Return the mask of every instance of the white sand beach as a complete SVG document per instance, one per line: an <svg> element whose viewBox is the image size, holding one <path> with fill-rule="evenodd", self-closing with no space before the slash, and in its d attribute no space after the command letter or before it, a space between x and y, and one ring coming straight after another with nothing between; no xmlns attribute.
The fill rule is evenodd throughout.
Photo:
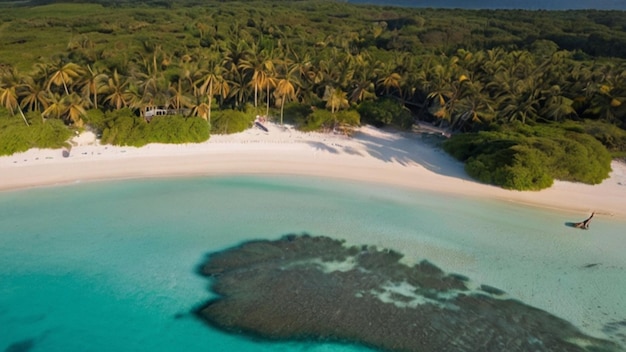
<svg viewBox="0 0 626 352"><path fill-rule="evenodd" d="M558 181L549 189L537 192L509 191L476 182L466 175L462 164L428 142L418 133L404 133L381 130L368 126L361 127L351 138L343 135L299 132L289 126L269 125L269 133L256 128L232 135L214 135L205 143L181 145L151 144L141 148L100 145L92 133L86 132L72 140L73 147L67 157L62 150L36 149L0 158L0 190L8 190L102 180L155 177L242 174L268 175L275 174L317 176L386 184L414 189L496 199L572 212L583 218L594 210L598 216L626 218L626 165L613 161L611 177L597 186Z"/></svg>

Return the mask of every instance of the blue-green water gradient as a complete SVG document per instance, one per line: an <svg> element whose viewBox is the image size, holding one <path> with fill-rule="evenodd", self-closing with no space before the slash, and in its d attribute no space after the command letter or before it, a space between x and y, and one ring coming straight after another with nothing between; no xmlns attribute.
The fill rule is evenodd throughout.
<svg viewBox="0 0 626 352"><path fill-rule="evenodd" d="M387 187L310 178L280 177L221 177L136 180L81 184L0 193L0 351L23 347L35 351L367 351L364 347L329 343L257 341L216 331L203 324L188 312L210 298L209 282L194 271L208 253L259 238L275 239L287 233L308 233L345 239L351 244L372 244L404 252L408 263L426 258L447 271L461 273L475 281L503 289L512 296L571 321L585 331L605 338L604 325L626 318L626 304L622 302L626 284L623 232L625 223L608 218L596 219L589 232L567 228L563 223L588 214L566 214L510 204L431 194Z"/></svg>

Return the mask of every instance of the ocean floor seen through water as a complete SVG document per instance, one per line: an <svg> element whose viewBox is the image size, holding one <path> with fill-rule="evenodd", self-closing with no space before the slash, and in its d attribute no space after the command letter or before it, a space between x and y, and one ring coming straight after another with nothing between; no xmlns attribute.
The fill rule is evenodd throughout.
<svg viewBox="0 0 626 352"><path fill-rule="evenodd" d="M566 222L585 218L589 214L572 214L505 203L403 190L384 186L342 182L316 178L276 177L225 177L160 179L101 182L0 193L0 327L0 351L138 351L204 350L271 351L367 351L359 345L310 342L266 342L217 331L200 322L190 311L210 298L207 281L195 271L207 253L219 251L253 239L276 239L287 233L308 233L346 240L347 244L364 244L393 249L405 255L402 261L413 264L425 258L447 272L462 275L477 283L502 289L510 297L569 321L587 334L626 344L626 304L622 296L626 289L626 243L623 232L625 222L598 215L587 232L565 226Z"/></svg>

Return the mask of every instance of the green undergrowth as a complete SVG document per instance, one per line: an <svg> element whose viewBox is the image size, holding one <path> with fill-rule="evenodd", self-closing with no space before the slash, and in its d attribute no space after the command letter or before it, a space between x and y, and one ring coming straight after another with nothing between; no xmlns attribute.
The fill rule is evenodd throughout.
<svg viewBox="0 0 626 352"><path fill-rule="evenodd" d="M565 128L547 125L528 126L518 125L514 127L500 128L495 130L461 134L455 136L443 144L444 149L456 158L464 162L467 173L479 181L515 190L540 190L550 187L555 179L590 184L598 184L608 177L612 158L606 147L594 137L575 128Z"/></svg>
<svg viewBox="0 0 626 352"><path fill-rule="evenodd" d="M170 144L197 143L209 140L209 129L206 121L197 117L185 117L177 115L155 117L149 122L137 116L129 108L104 113L97 110L91 110L85 120L101 137L101 144L124 145L139 147L151 143L166 143Z"/></svg>
<svg viewBox="0 0 626 352"><path fill-rule="evenodd" d="M45 120L33 113L25 115L29 125L27 125L21 117L17 115L13 116L4 109L0 109L0 141L0 155L10 155L16 153L25 151L32 148L60 148L68 145L67 141L71 136L71 130L60 120L55 119Z"/></svg>

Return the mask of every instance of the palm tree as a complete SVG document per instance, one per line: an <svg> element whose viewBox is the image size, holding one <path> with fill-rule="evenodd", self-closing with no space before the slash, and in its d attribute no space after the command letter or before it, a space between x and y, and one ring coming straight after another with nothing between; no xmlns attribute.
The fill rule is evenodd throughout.
<svg viewBox="0 0 626 352"><path fill-rule="evenodd" d="M227 81L230 87L227 97L234 98L234 101L230 100L234 106L238 107L245 103L248 96L248 88L249 84L246 80L246 76L244 72L240 70L235 70L228 73L228 79Z"/></svg>
<svg viewBox="0 0 626 352"><path fill-rule="evenodd" d="M48 80L47 89L50 90L52 85L57 86L63 86L66 95L70 95L68 85L72 84L74 80L82 75L84 71L78 64L72 63L65 63L64 65L60 63L59 65L51 75Z"/></svg>
<svg viewBox="0 0 626 352"><path fill-rule="evenodd" d="M83 126L83 122L82 118L86 115L85 105L85 101L79 95L75 93L71 93L70 95L64 97L64 101L66 108L65 115L66 113L66 121L74 123L75 126L79 127L79 128Z"/></svg>
<svg viewBox="0 0 626 352"><path fill-rule="evenodd" d="M470 123L470 127L473 123L489 124L496 116L493 102L489 96L485 92L481 82L478 81L466 82L468 88L468 92L458 99L456 103L457 116L452 121L451 129L456 130L462 130L466 124Z"/></svg>
<svg viewBox="0 0 626 352"><path fill-rule="evenodd" d="M30 111L40 112L48 107L49 97L48 91L45 88L45 82L42 80L37 80L30 76L26 76L20 87L20 95L22 98L21 103L21 107Z"/></svg>
<svg viewBox="0 0 626 352"><path fill-rule="evenodd" d="M350 102L357 103L369 99L375 98L375 79L380 69L380 62L372 62L368 53L361 53L353 57L354 75L349 85L350 89L350 93L349 96Z"/></svg>
<svg viewBox="0 0 626 352"><path fill-rule="evenodd" d="M347 97L347 93L339 89L334 88L327 86L323 99L326 103L326 107L331 109L331 113L333 116L334 123L333 126L333 131L337 126L337 118L335 113L340 109L349 107L349 102Z"/></svg>
<svg viewBox="0 0 626 352"><path fill-rule="evenodd" d="M83 80L79 83L82 87L81 92L88 100L92 98L90 104L96 109L98 109L98 94L106 91L108 76L104 73L97 70L88 65L87 70L83 76Z"/></svg>
<svg viewBox="0 0 626 352"><path fill-rule="evenodd" d="M389 64L384 67L385 72L384 72L382 77L378 79L377 84L383 87L385 95L391 95L394 89L397 91L399 96L402 96L401 86L402 84L402 77L399 73L395 72L395 68L391 67L392 65Z"/></svg>
<svg viewBox="0 0 626 352"><path fill-rule="evenodd" d="M254 90L254 107L257 108L258 102L259 90L265 88L269 83L269 74L274 71L274 60L271 55L261 51L262 52L254 53L252 59L243 61L240 66L245 71L251 72L250 84Z"/></svg>
<svg viewBox="0 0 626 352"><path fill-rule="evenodd" d="M266 110L265 117L269 116L270 96L270 90L271 88L275 88L277 85L277 80L274 75L275 75L275 71L273 67L272 68L272 69L267 71L266 74L266 79L262 88L265 88L266 92Z"/></svg>
<svg viewBox="0 0 626 352"><path fill-rule="evenodd" d="M283 71L281 77L278 78L274 94L277 100L280 100L281 111L280 116L280 124L283 125L284 105L287 99L296 99L296 87L297 83L294 73L294 68L288 68L285 62L282 66Z"/></svg>
<svg viewBox="0 0 626 352"><path fill-rule="evenodd" d="M13 114L18 110L26 125L29 125L21 108L19 101L18 90L21 85L21 80L17 71L13 68L3 71L0 80L0 105L4 107Z"/></svg>
<svg viewBox="0 0 626 352"><path fill-rule="evenodd" d="M323 100L326 101L326 107L331 109L331 112L333 115L340 109L349 107L349 102L347 98L347 93L340 89L327 86L326 89Z"/></svg>
<svg viewBox="0 0 626 352"><path fill-rule="evenodd" d="M68 107L68 101L60 95L56 93L51 93L49 97L50 98L48 107L42 112L42 116L46 118L56 118L61 119L67 111Z"/></svg>
<svg viewBox="0 0 626 352"><path fill-rule="evenodd" d="M554 85L544 94L547 96L544 101L539 113L539 116L544 116L549 118L554 121L558 121L568 116L575 115L576 111L573 107L573 100L562 95L561 89L558 85Z"/></svg>
<svg viewBox="0 0 626 352"><path fill-rule="evenodd" d="M517 80L507 83L508 89L503 91L499 96L497 96L499 116L510 121L518 120L524 124L529 120L536 120L542 99L538 85L538 83L533 76L523 80Z"/></svg>
<svg viewBox="0 0 626 352"><path fill-rule="evenodd" d="M211 124L211 107L213 98L216 94L223 99L229 95L230 87L224 78L225 70L222 64L223 60L218 57L213 57L208 63L207 68L202 71L200 79L195 83L200 86L199 90L199 94L206 95L208 103L206 116L209 127Z"/></svg>
<svg viewBox="0 0 626 352"><path fill-rule="evenodd" d="M293 73L294 77L297 81L300 89L303 95L302 99L306 102L309 103L319 100L323 93L323 89L327 85L337 84L332 78L328 71L330 71L329 65L325 65L325 60L320 60L317 62L313 62L310 55L306 53L302 55L292 52L289 58L283 58L281 68L284 72L287 66Z"/></svg>
<svg viewBox="0 0 626 352"><path fill-rule="evenodd" d="M107 82L106 94L108 94L105 98L105 103L107 103L112 107L119 110L120 109L129 106L131 99L129 92L129 86L130 82L127 78L122 76L115 70L109 78Z"/></svg>
<svg viewBox="0 0 626 352"><path fill-rule="evenodd" d="M183 88L183 79L179 78L177 84L171 83L168 91L170 95L169 105L176 109L178 113L183 109L181 108L188 108L191 104L191 100L186 94Z"/></svg>

